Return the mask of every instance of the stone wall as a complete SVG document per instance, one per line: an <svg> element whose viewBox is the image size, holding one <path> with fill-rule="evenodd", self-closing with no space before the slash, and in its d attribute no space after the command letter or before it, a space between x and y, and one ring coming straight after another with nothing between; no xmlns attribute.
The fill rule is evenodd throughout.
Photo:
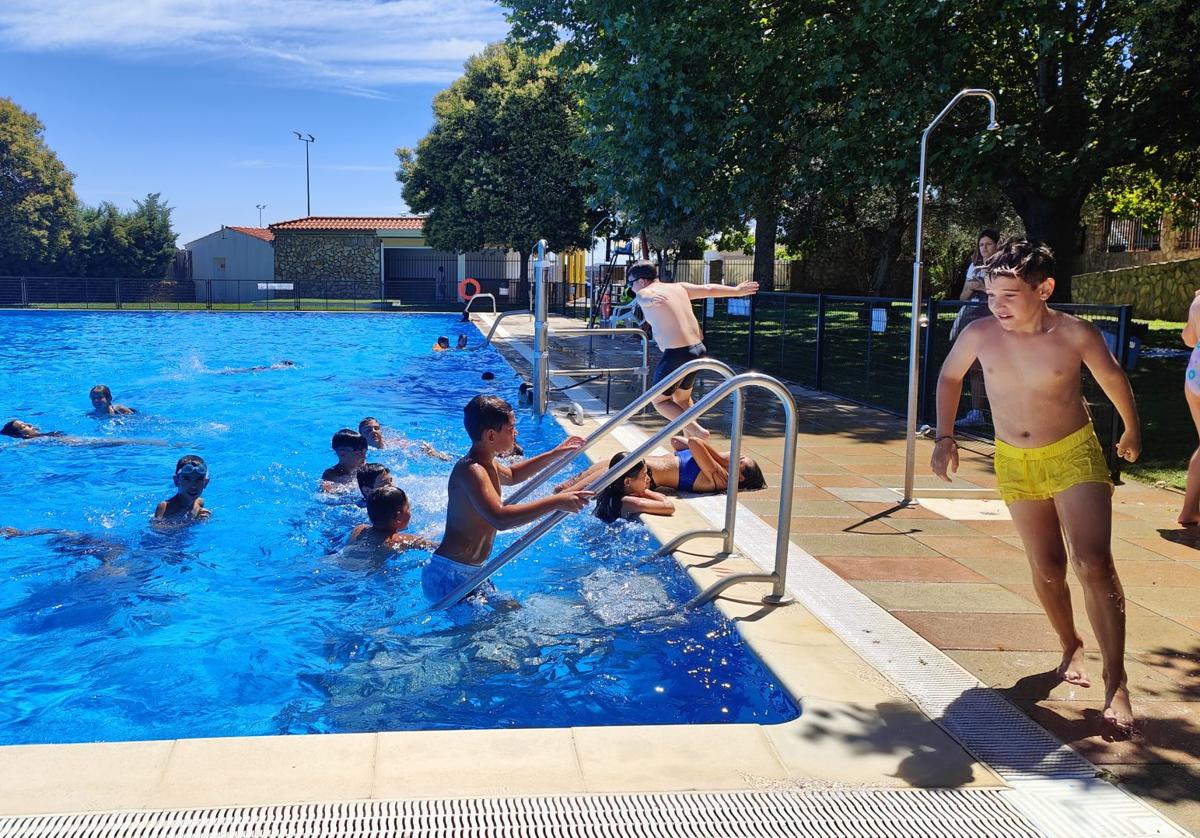
<svg viewBox="0 0 1200 838"><path fill-rule="evenodd" d="M1186 259L1074 276L1072 280L1072 294L1074 302L1111 305L1132 304L1134 317L1138 319L1160 319L1179 321L1185 320L1196 289L1200 288L1200 259Z"/></svg>
<svg viewBox="0 0 1200 838"><path fill-rule="evenodd" d="M277 230L274 243L276 280L294 282L299 297L316 297L373 299L378 297L380 282L380 258L379 239L372 233L333 233Z"/></svg>

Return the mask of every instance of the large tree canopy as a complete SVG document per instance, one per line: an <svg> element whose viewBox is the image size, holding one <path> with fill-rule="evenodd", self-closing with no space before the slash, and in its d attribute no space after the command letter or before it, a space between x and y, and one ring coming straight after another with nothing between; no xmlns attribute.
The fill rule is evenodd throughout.
<svg viewBox="0 0 1200 838"><path fill-rule="evenodd" d="M66 262L67 273L82 276L159 279L163 277L174 256L176 236L171 225L171 208L162 200L160 193L151 193L144 200L136 201L134 211L123 211L111 202L105 202L96 207L80 207L70 257Z"/></svg>
<svg viewBox="0 0 1200 838"><path fill-rule="evenodd" d="M34 114L24 111L9 98L0 98L0 274L46 273L66 250L75 217L77 200L73 188L73 177L43 140L44 126Z"/></svg>
<svg viewBox="0 0 1200 838"><path fill-rule="evenodd" d="M434 98L434 126L414 149L397 148L400 165L395 177L404 184L403 195L411 210L430 214L425 226L427 242L437 249L461 252L486 247L512 248L522 253L522 278L526 277L527 257L538 240L544 238L552 250L588 246L589 221L586 159L574 148L579 136L579 103L553 59L554 52L538 57L510 44L496 44L467 62L465 74Z"/></svg>

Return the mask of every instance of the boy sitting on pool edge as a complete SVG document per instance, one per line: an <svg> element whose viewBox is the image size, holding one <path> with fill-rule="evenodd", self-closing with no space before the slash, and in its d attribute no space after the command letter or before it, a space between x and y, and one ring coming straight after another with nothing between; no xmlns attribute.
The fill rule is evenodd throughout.
<svg viewBox="0 0 1200 838"><path fill-rule="evenodd" d="M422 586L427 598L437 601L475 575L490 556L497 531L512 529L532 522L553 511L577 512L586 505L594 493L586 490L569 491L522 503L504 504L500 494L500 485L513 485L527 480L564 452L578 449L584 442L574 435L547 452L508 466L496 459L512 450L517 434L515 414L510 404L497 396L480 394L471 399L464 409L464 426L472 442L470 451L454 465L449 479L445 533L430 562L422 571Z"/></svg>
<svg viewBox="0 0 1200 838"><path fill-rule="evenodd" d="M211 511L205 508L202 493L209 483L208 471L205 461L197 455L185 455L177 461L173 482L178 491L174 496L158 504L153 517L155 521L174 520L205 520L211 517Z"/></svg>

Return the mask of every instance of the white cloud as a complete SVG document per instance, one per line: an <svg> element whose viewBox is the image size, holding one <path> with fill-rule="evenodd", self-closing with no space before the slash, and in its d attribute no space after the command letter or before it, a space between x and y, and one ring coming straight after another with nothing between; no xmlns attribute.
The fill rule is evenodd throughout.
<svg viewBox="0 0 1200 838"><path fill-rule="evenodd" d="M315 86L361 96L383 96L387 88L416 83L446 84L459 76L465 59L508 33L501 8L491 0L167 0L6 0L0 4L0 45L9 49L31 52L81 51L123 58L220 61L257 79L289 86Z"/></svg>

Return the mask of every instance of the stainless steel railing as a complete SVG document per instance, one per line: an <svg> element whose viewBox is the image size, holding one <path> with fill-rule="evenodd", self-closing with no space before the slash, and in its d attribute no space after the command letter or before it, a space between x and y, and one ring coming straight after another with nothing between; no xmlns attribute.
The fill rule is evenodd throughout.
<svg viewBox="0 0 1200 838"><path fill-rule="evenodd" d="M734 376L728 366L712 359L701 359L684 365L633 402L594 433L582 446L555 461L506 499L506 503L518 502L599 440L608 435L662 392L693 372L712 370L724 374L727 378L709 394L586 487L593 492L602 490L628 471L628 463L641 459L683 427L709 412L728 396L734 398L730 459L731 477L726 500L725 527L719 531L703 530L686 533L670 543L675 546L693 538L717 534L723 538L725 553L732 553L736 516L737 488L744 420L741 391L749 386L766 389L778 397L785 410L785 445L774 568L771 573L738 574L717 582L691 600L688 608L708 601L733 584L748 581L772 582L772 592L762 600L769 604L782 604L790 601L785 589L792 500L791 484L794 476L796 453L796 411L794 399L782 382L763 374L750 373ZM453 604L535 543L571 513L557 511L547 515L499 555L482 566L479 572L433 605L435 609Z"/></svg>
<svg viewBox="0 0 1200 838"><path fill-rule="evenodd" d="M492 314L497 314L497 301L495 296L487 291L481 293L477 293L467 300L463 313L464 315L469 314L475 301L481 298L490 299L492 304Z"/></svg>

